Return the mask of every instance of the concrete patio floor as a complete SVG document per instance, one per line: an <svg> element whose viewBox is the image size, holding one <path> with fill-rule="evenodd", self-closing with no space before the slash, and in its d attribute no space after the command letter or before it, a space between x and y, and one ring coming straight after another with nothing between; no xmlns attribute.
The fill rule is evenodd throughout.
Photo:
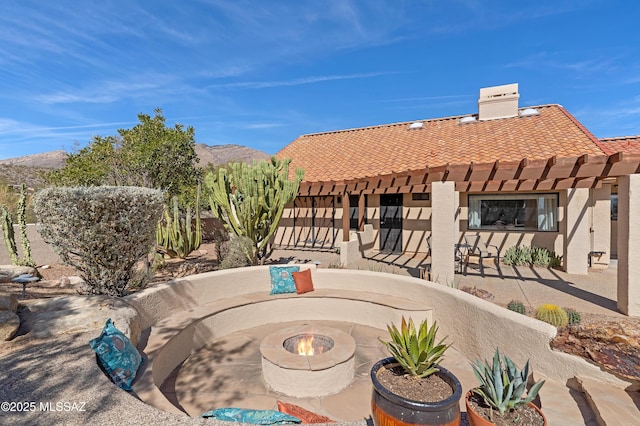
<svg viewBox="0 0 640 426"><path fill-rule="evenodd" d="M273 391L265 384L261 370L260 342L267 334L299 323L287 323L269 324L244 330L215 340L193 353L182 365L174 371L161 388L166 395L192 417L196 417L206 411L223 407L235 407L257 409L276 409L278 400L295 404L317 413L327 416L339 422L370 421L370 406L372 387L369 375L371 368L378 360L389 356L377 337L387 338L387 331L350 323L330 321L309 321L304 324L336 328L350 334L356 341L354 380L348 387L337 394L314 398L294 398ZM544 377L534 377L547 380L540 393L540 402L550 424L577 425L597 425L596 419L582 393L570 391L565 385ZM454 373L462 383L463 393L477 385L469 361L456 350L455 345L449 349L442 365ZM467 425L464 401L461 399L462 424Z"/></svg>

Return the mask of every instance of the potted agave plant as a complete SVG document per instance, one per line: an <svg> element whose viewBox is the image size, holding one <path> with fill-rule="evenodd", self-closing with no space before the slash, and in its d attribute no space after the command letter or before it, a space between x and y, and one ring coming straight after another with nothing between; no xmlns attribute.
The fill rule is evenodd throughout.
<svg viewBox="0 0 640 426"><path fill-rule="evenodd" d="M460 424L460 409L459 404L462 394L461 384L453 374L439 365L447 349L451 346L444 343L446 338L436 343L437 326L435 322L429 328L425 319L417 329L411 317L407 322L403 316L400 330L393 324L387 326L391 341L381 340L392 356L376 363L371 370L371 378L373 383L372 402L372 418L375 426L409 425L440 425L451 426Z"/></svg>
<svg viewBox="0 0 640 426"><path fill-rule="evenodd" d="M492 363L478 360L472 365L474 373L480 385L467 393L465 401L470 426L507 425L517 424L521 426L540 426L547 425L546 418L542 412L532 401L536 398L545 380L535 382L527 392L526 390L529 379L529 361L527 361L523 370L519 370L510 358L505 355L501 355L497 348Z"/></svg>

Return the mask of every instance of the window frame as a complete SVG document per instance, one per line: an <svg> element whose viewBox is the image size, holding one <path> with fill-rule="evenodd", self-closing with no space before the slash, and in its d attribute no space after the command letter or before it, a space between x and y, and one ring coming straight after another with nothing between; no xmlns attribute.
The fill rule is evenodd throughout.
<svg viewBox="0 0 640 426"><path fill-rule="evenodd" d="M468 194L467 229L477 231L493 231L516 232L560 232L560 226L559 220L560 200L559 193L555 192L551 193L536 193L485 194L481 193L475 194ZM536 200L537 207L535 213L537 220L537 227L532 227L520 226L511 224L501 225L473 225L473 222L482 221L482 207L483 202L494 201L515 201ZM540 218L541 214L551 215L553 225L551 229L540 229ZM553 211L545 213L540 211L540 204L541 200L550 200L556 204L552 205ZM479 220L477 217L472 219L472 215L475 210L472 210L472 205L480 202Z"/></svg>

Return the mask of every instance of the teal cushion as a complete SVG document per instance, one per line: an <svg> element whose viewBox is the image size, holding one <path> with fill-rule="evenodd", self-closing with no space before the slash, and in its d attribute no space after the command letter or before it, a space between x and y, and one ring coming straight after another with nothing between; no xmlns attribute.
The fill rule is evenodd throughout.
<svg viewBox="0 0 640 426"><path fill-rule="evenodd" d="M92 339L89 343L90 347L96 352L100 364L116 385L125 390L131 391L131 383L135 377L136 373L141 362L141 357L137 350L128 338L119 330L114 325L110 317L106 322L101 334L98 338Z"/></svg>
<svg viewBox="0 0 640 426"><path fill-rule="evenodd" d="M286 266L282 267L274 266L270 266L269 269L271 281L271 289L270 294L296 293L295 283L291 272L300 272L300 266Z"/></svg>
<svg viewBox="0 0 640 426"><path fill-rule="evenodd" d="M262 425L298 423L303 423L299 418L278 411L270 410L253 410L237 408L221 408L219 409L209 411L201 415L201 417L210 418L234 422Z"/></svg>

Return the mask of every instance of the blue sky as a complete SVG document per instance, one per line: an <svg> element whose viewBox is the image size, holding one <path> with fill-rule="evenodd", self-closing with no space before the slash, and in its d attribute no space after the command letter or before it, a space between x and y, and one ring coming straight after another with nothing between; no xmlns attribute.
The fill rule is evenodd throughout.
<svg viewBox="0 0 640 426"><path fill-rule="evenodd" d="M274 153L302 134L404 121L476 113L479 88L519 82L520 106L560 103L598 137L640 135L640 2L596 0L555 1L466 0L414 1L392 0L189 0L15 1L0 2L0 159L86 145L93 135L115 135L118 128L129 128L137 123L137 113L153 114L154 107L162 108L170 126L176 123L194 126L197 141L208 145L237 144Z"/></svg>

